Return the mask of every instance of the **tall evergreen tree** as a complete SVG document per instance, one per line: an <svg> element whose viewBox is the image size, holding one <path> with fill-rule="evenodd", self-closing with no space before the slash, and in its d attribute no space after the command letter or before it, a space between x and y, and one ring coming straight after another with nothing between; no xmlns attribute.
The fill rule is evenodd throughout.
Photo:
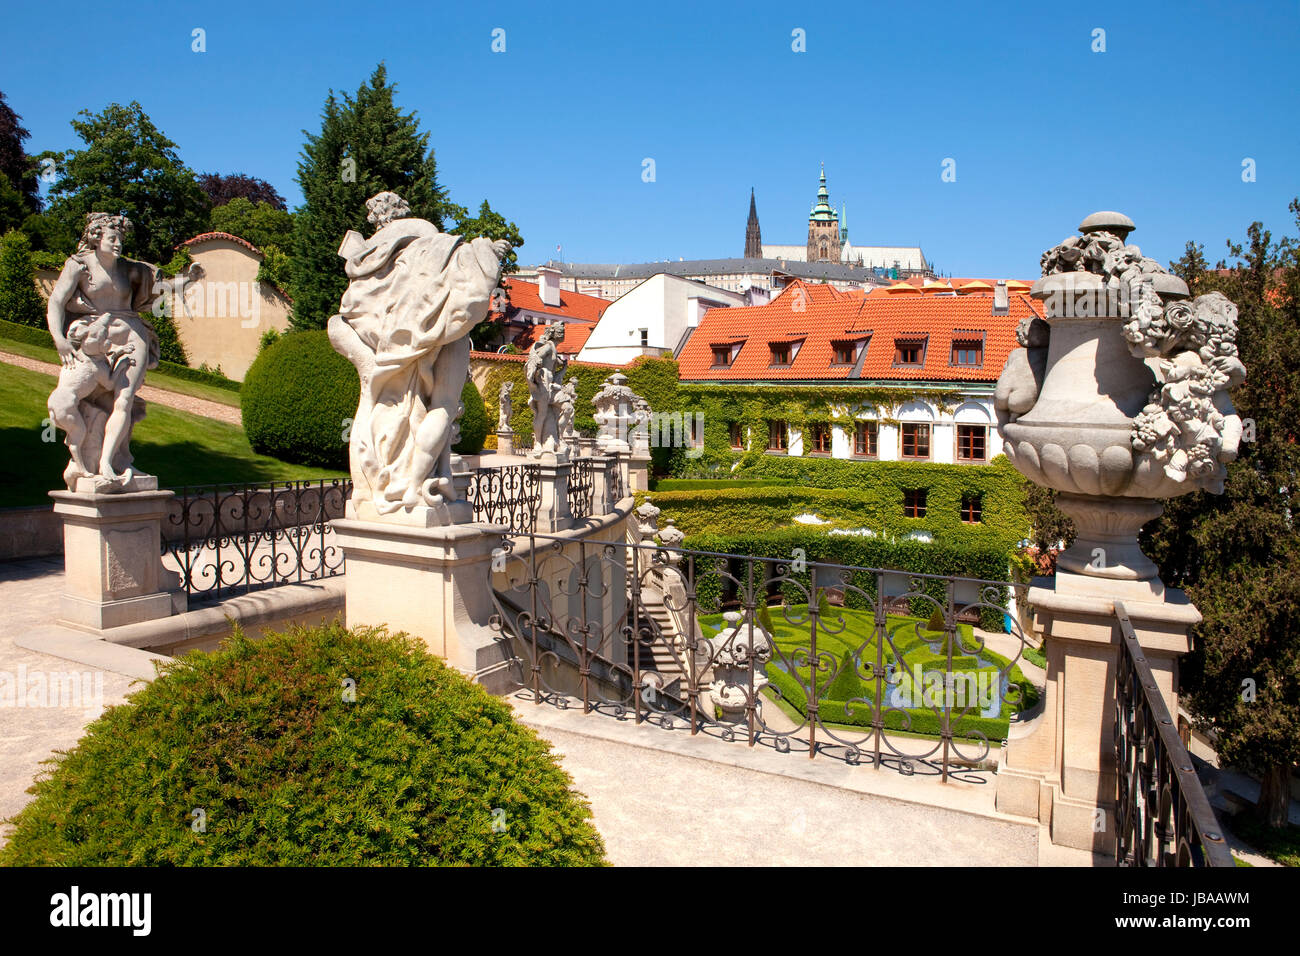
<svg viewBox="0 0 1300 956"><path fill-rule="evenodd" d="M57 160L58 178L51 188L49 214L68 232L80 236L86 214L93 211L124 212L135 226L127 241L127 253L149 262L166 263L172 259L175 245L205 230L210 205L193 172L179 159L175 144L156 127L137 101L125 106L113 102L99 114L81 111L82 120L72 120L73 129L86 145L83 149L41 154Z"/></svg>
<svg viewBox="0 0 1300 956"><path fill-rule="evenodd" d="M294 245L291 264L295 328L320 328L336 310L347 282L337 250L348 229L370 234L365 201L377 192L391 189L410 203L412 216L426 219L442 230L446 221L464 218L465 211L451 203L438 181L434 151L428 148L429 133L420 131L415 112L403 113L394 104L395 85L388 82L385 65L381 63L353 97L344 93L341 103L331 90L325 102L319 134L304 132L306 140L298 167L298 179L305 201L295 214Z"/></svg>
<svg viewBox="0 0 1300 956"><path fill-rule="evenodd" d="M1234 267L1208 270L1199 246L1189 242L1184 257L1170 268L1187 281L1194 296L1218 289L1239 308L1238 349L1249 376L1233 393L1232 399L1247 428L1238 460L1230 465L1223 496L1195 493L1170 500L1162 517L1147 527L1143 542L1168 585L1185 589L1204 617L1194 631L1194 652L1183 662L1183 684L1189 709L1202 728L1217 731L1219 758L1258 775L1262 785L1256 811L1266 824L1278 828L1286 822L1291 775L1300 758L1300 529L1300 349L1300 241L1286 238L1276 244L1259 223L1253 223L1245 245L1228 244ZM1300 200L1290 205L1300 227Z"/></svg>

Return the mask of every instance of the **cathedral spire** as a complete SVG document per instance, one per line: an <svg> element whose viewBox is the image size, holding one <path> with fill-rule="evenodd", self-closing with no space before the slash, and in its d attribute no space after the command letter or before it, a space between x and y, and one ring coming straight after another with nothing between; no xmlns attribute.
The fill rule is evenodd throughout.
<svg viewBox="0 0 1300 956"><path fill-rule="evenodd" d="M751 200L746 230L744 258L762 258L762 251L761 234L758 220L754 190L751 187Z"/></svg>

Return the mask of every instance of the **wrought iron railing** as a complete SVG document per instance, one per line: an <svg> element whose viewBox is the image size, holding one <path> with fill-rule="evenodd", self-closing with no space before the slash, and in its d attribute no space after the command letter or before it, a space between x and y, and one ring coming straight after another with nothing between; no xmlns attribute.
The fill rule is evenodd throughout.
<svg viewBox="0 0 1300 956"><path fill-rule="evenodd" d="M537 515L541 500L541 469L539 465L518 465L496 468L482 468L474 472L467 490L467 498L473 505L474 521L508 525L512 534L530 533L536 529Z"/></svg>
<svg viewBox="0 0 1300 956"><path fill-rule="evenodd" d="M568 482L568 502L571 516L576 519L586 518L593 515L595 476L595 459L587 457L572 459Z"/></svg>
<svg viewBox="0 0 1300 956"><path fill-rule="evenodd" d="M1121 600L1114 603L1121 634L1116 677L1116 703L1114 732L1118 783L1116 810L1116 861L1119 866L1213 866L1231 867L1235 865L1189 754L1183 744Z"/></svg>
<svg viewBox="0 0 1300 956"><path fill-rule="evenodd" d="M192 596L221 598L266 587L318 579L344 572L343 551L332 541L330 520L342 517L352 482L341 479L310 481L289 481L260 485L250 484L187 486L175 490L162 531L162 553L173 561L184 589Z"/></svg>
<svg viewBox="0 0 1300 956"><path fill-rule="evenodd" d="M784 752L829 753L847 761L948 776L986 766L992 747L1006 739L1006 726L1037 698L1037 690L1016 667L1027 643L1016 622L1005 614L1011 583L686 550L645 543L624 545L532 533L506 542L493 587L494 626L508 641L516 678L532 701L563 706L578 697L585 713L596 709L663 723L685 722L692 734L706 733ZM1007 623L1014 631L998 636L959 623L971 617L993 631ZM734 612L718 622L717 611Z"/></svg>

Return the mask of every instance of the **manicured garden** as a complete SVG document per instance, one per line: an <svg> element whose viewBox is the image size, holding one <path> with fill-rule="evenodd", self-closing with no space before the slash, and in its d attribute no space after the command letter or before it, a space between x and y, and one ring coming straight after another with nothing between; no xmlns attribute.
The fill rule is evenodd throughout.
<svg viewBox="0 0 1300 956"><path fill-rule="evenodd" d="M878 647L872 611L843 607L824 607L817 635L818 666L815 673L807 658L810 644L807 604L770 608L765 615L776 647L764 671L776 693L768 695L791 709L798 720L807 716L810 696L819 702L820 719L828 724L859 729L871 726L876 678L862 678L875 664ZM971 625L958 623L951 668L957 677L951 718L954 735L969 738L979 731L993 744L1006 738L1010 716L1037 703L1038 690L1017 666L987 648L972 654L977 645ZM886 729L938 736L943 708L942 694L937 690L948 667L943 631L929 629L932 623L923 617L887 616L888 639L884 642L882 659L897 683L897 694L886 699L886 708L901 702L918 702L923 706L901 707L884 715ZM715 635L724 624L721 613L699 617L705 637ZM1001 696L996 712L984 705ZM1005 671L1008 686L1003 692L999 676ZM971 685L987 690L982 697L974 693ZM918 667L922 685L915 685Z"/></svg>
<svg viewBox="0 0 1300 956"><path fill-rule="evenodd" d="M254 452L240 427L152 403L145 418L135 427L132 448L137 465L145 472L159 476L160 486L174 488L183 485L340 477L344 472L291 464ZM69 457L61 433L42 423L49 417L45 402L55 384L54 376L0 364L0 481L5 488L5 506L49 504L48 491L63 487L62 474ZM154 372L146 379L152 384Z"/></svg>

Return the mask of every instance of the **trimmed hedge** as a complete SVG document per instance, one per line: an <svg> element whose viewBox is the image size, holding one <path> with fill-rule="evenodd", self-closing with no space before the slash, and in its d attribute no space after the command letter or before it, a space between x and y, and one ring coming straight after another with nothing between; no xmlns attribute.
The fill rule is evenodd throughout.
<svg viewBox="0 0 1300 956"><path fill-rule="evenodd" d="M344 437L359 404L360 383L356 368L332 347L325 330L288 332L260 352L246 374L241 393L242 422L252 450L292 463L343 470L348 469L348 443Z"/></svg>
<svg viewBox="0 0 1300 956"><path fill-rule="evenodd" d="M461 397L465 410L459 422L461 436L460 441L454 444L452 449L455 453L463 455L475 455L482 451L490 425L484 401L473 382L467 379Z"/></svg>
<svg viewBox="0 0 1300 956"><path fill-rule="evenodd" d="M971 466L894 462L860 462L771 458L772 463L830 466L813 476L794 467L780 469L788 474L762 479L718 480L697 488L662 481L651 499L689 535L719 529L745 533L799 525L792 521L795 515L811 512L839 528L867 528L879 535L905 538L913 531L929 532L935 542L959 547L996 546L1010 554L1030 532L1024 501L1024 481L1005 457L999 456L990 466ZM903 511L905 489L927 488L927 510L924 518L907 518ZM982 521L971 525L961 520L962 497L967 493L981 496ZM822 483L816 486L776 484L801 479Z"/></svg>
<svg viewBox="0 0 1300 956"><path fill-rule="evenodd" d="M159 678L95 721L75 749L61 756L52 773L31 788L36 798L13 820L18 827L0 855L0 863L19 866L592 865L604 863L604 848L587 806L538 734L514 720L509 707L428 653L422 642L377 630L344 628L337 623L249 640L238 629L215 654L191 654L161 667Z"/></svg>

